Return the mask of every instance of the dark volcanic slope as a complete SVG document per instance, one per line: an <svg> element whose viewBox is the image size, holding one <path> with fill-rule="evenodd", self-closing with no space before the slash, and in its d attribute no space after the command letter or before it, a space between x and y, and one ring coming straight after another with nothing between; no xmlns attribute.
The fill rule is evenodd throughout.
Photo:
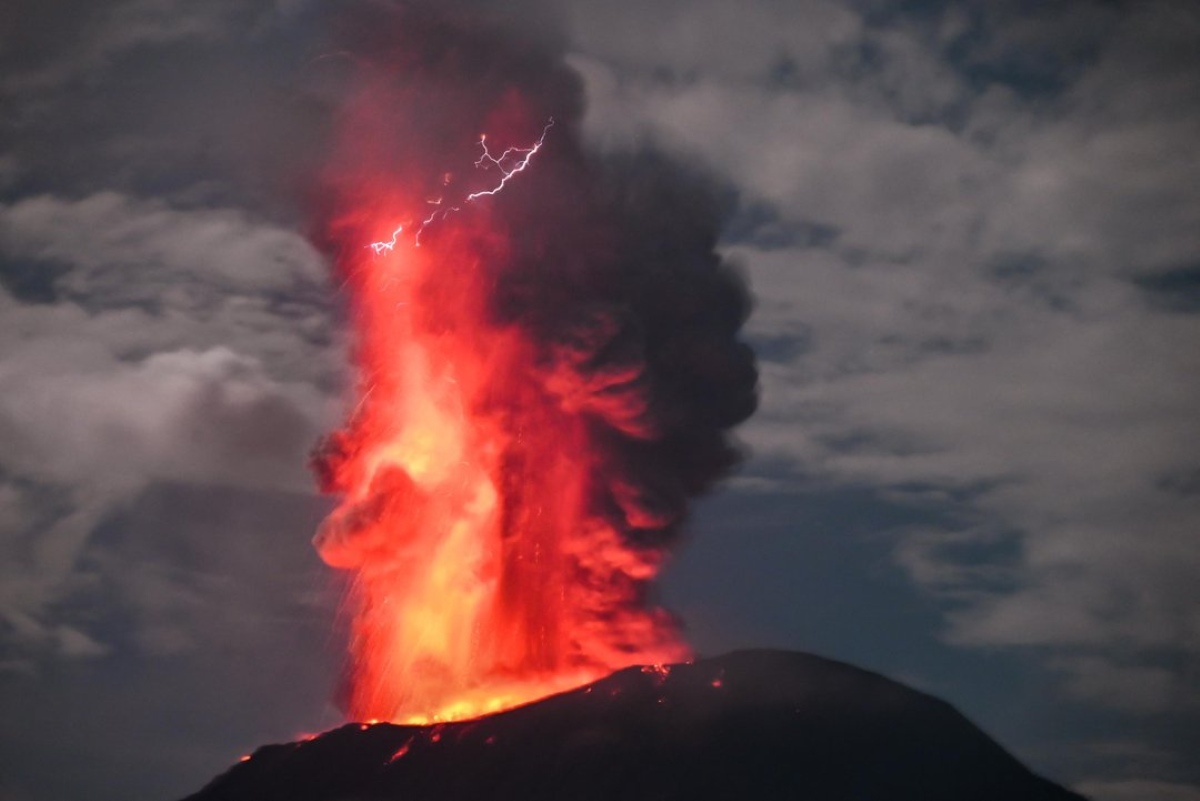
<svg viewBox="0 0 1200 801"><path fill-rule="evenodd" d="M762 650L738 652L688 665L627 669L586 687L485 719L430 727L349 724L308 741L261 748L187 801L425 801L760 801L1078 801L1080 797L1034 775L946 703L869 672L806 654Z"/></svg>

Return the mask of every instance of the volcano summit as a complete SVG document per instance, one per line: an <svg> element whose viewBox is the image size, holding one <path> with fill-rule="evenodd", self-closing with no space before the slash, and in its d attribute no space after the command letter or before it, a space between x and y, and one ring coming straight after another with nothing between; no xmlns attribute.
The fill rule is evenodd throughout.
<svg viewBox="0 0 1200 801"><path fill-rule="evenodd" d="M260 748L186 801L417 801L462 801L485 798L495 801L973 801L1079 801L1081 797L1033 774L948 704L871 672L803 653L753 649L690 664L631 667L578 689L484 718L430 726L349 724L309 740Z"/></svg>

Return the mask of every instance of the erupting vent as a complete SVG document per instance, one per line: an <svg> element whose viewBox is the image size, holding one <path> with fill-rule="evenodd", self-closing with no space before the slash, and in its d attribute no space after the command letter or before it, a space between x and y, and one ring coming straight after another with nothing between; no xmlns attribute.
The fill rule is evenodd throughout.
<svg viewBox="0 0 1200 801"><path fill-rule="evenodd" d="M687 497L705 491L737 458L724 432L754 409L756 377L752 354L736 337L748 307L742 282L714 253L720 214L706 183L658 159L601 161L585 155L578 140L579 94L575 75L528 43L410 13L378 22L377 45L357 58L327 175L320 229L348 291L356 333L357 395L344 428L323 440L313 461L324 488L341 499L316 536L316 546L327 564L353 572L352 670L348 713L355 719L414 723L461 719L510 707L588 682L633 663L679 662L689 655L673 618L653 603L650 586L680 530Z"/></svg>

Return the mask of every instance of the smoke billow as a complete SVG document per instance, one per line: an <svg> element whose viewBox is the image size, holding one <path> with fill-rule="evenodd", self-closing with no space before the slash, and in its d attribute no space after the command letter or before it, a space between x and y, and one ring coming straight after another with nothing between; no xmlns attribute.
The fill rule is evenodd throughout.
<svg viewBox="0 0 1200 801"><path fill-rule="evenodd" d="M741 275L715 252L724 210L722 194L705 176L658 153L596 154L581 140L582 86L554 43L466 12L373 6L344 20L339 53L348 66L347 93L322 183L316 231L351 291L358 336L359 397L345 429L324 440L313 461L325 489L344 498L316 538L326 562L359 570L358 674L372 651L388 650L388 670L396 670L394 649L421 648L412 642L381 646L379 639L405 639L391 623L365 622L379 606L421 603L382 588L409 575L396 564L424 559L440 526L444 540L468 524L490 539L452 562L488 589L467 624L467 668L428 653L414 672L438 675L438 702L372 689L351 705L361 715L442 703L454 682L479 685L498 673L604 670L687 655L671 618L651 605L648 589L667 550L680 536L688 499L708 490L739 458L728 430L755 410L757 377L753 353L737 338L750 306ZM447 578L438 592L473 596L478 587ZM390 236L396 248L383 259L367 245ZM503 626L520 631L518 645L490 630ZM439 515L457 504L460 522L447 525ZM482 196L508 172L502 191ZM528 153L525 170L512 169Z"/></svg>

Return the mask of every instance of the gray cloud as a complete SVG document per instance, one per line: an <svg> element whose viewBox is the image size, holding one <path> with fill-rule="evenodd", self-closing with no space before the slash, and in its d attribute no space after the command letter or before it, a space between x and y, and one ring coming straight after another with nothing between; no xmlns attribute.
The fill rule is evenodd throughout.
<svg viewBox="0 0 1200 801"><path fill-rule="evenodd" d="M749 329L762 359L762 409L743 433L756 455L734 490L866 487L955 523L895 529L895 564L940 606L946 639L966 649L1014 649L1063 678L1065 692L1090 710L1109 705L1164 753L1153 761L1104 753L1079 762L1097 777L1078 787L1100 801L1195 799L1195 776L1182 758L1193 736L1200 643L1195 546L1198 337L1193 274L1200 257L1200 165L1189 155L1200 137L1197 12L1185 4L959 4L918 14L874 3L578 2L558 7L588 93L588 134L599 148L649 141L695 160L726 180L742 203L725 251L743 264L759 299ZM314 3L195 3L10 3L0 67L0 361L0 676L11 699L34 698L65 716L87 700L74 685L37 684L53 665L69 664L97 682L133 656L160 665L185 656L249 710L294 653L326 653L314 642L332 601L314 597L303 566L311 520L284 511L310 501L302 459L315 434L332 426L345 357L335 290L325 284L325 265L296 231L302 172L323 143L323 113L338 90L338 55L324 49ZM178 676L111 684L126 706L155 702L208 721L179 698L207 686L195 704L218 708L217 692L182 667ZM203 778L237 755L171 739L171 762ZM132 746L116 743L94 761L99 772ZM143 746L163 739L148 723L134 738ZM45 714L42 743L64 737ZM516 24L547 24L525 5ZM72 740L81 750L100 740L98 729ZM119 714L94 699L97 721ZM278 572L251 568L284 557Z"/></svg>
<svg viewBox="0 0 1200 801"><path fill-rule="evenodd" d="M200 6L168 0L133 0L101 7L66 2L48 3L15 3L9 7L6 29L8 71L1 85L9 94L54 89L69 81L85 78L88 73L107 67L121 55L138 48L172 45L191 40L211 40L225 34L237 21L235 3L210 3Z"/></svg>
<svg viewBox="0 0 1200 801"><path fill-rule="evenodd" d="M179 798L193 791L244 753L266 742L281 742L340 723L328 694L344 648L333 629L338 592L312 551L308 536L327 508L309 494L176 484L158 484L122 507L95 529L80 568L97 577L56 615L80 617L108 650L100 659L25 653L31 669L0 671L0 691L6 713L0 721L0 750L14 767L0 781L0 798L19 793L40 801L67 801L102 785L106 794L128 799Z"/></svg>
<svg viewBox="0 0 1200 801"><path fill-rule="evenodd" d="M18 268L39 277L45 302L25 303L1 293L3 343L0 347L0 468L14 502L2 544L8 554L0 594L10 645L20 650L78 656L101 655L107 648L57 610L99 579L81 566L95 528L155 482L167 481L304 490L310 485L304 467L306 451L335 409L328 392L336 385L336 345L326 300L324 264L299 235L232 209L183 209L107 191L77 200L41 195L0 206L0 249L9 276ZM31 503L38 486L56 491L56 503Z"/></svg>
<svg viewBox="0 0 1200 801"><path fill-rule="evenodd" d="M342 648L330 630L337 599L307 542L320 515L304 465L309 447L336 417L345 359L336 288L295 221L303 190L296 178L319 141L325 76L313 64L319 52L305 3L22 3L5 5L0 53L0 262L0 693L6 713L0 736L5 763L22 767L0 781L0 797L74 798L99 786L125 798L182 796L254 744L296 736L301 726L337 720L326 703Z"/></svg>
<svg viewBox="0 0 1200 801"><path fill-rule="evenodd" d="M1122 10L1077 5L1016 15L974 6L918 19L814 4L783 23L784 8L765 3L738 7L737 30L759 32L755 47L722 36L709 61L670 36L632 56L617 34L582 24L576 61L587 82L591 133L598 143L651 139L688 154L728 177L760 217L727 250L745 265L760 302L749 326L757 341L803 343L764 360L762 409L742 433L758 457L742 487L786 485L777 468L787 464L796 481L882 487L917 504L941 503L961 519L959 527L897 531L896 559L914 582L944 601L945 638L961 646L1027 648L1063 677L1072 696L1148 716L1195 706L1194 674L1200 661L1200 601L1190 579L1200 566L1193 535L1200 510L1195 493L1167 491L1194 468L1197 416L1200 321L1184 305L1146 301L1155 277L1200 259L1200 179L1190 152L1200 121L1194 40L1200 15L1166 3ZM718 12L698 13L679 29L735 27ZM826 231L822 237L779 241L772 229ZM667 3L664 18L685 10Z"/></svg>

